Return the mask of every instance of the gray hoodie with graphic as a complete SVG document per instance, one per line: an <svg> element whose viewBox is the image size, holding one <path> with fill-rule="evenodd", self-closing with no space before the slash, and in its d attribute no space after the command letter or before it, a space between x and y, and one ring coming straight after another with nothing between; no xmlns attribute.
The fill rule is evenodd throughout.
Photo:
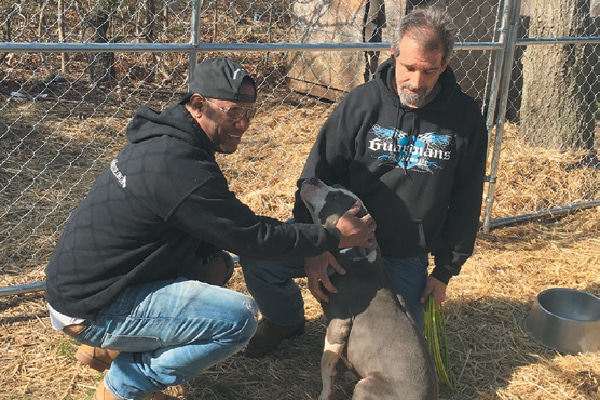
<svg viewBox="0 0 600 400"><path fill-rule="evenodd" d="M416 109L402 105L392 86L394 67L391 58L380 66L374 79L359 86L347 95L332 113L320 131L301 175L300 181L315 175L328 184L340 184L356 193L364 202L378 226L376 234L384 257L408 257L431 252L435 257L434 276L447 284L452 275L457 275L466 259L472 254L479 223L487 150L487 131L484 119L476 101L461 91L449 66L440 76L441 91L431 103ZM308 212L298 195L294 212L296 221L309 221Z"/></svg>

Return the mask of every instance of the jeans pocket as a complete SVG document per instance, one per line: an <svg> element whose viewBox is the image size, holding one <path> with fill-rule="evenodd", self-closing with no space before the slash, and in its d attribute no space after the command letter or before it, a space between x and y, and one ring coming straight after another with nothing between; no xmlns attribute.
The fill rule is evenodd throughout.
<svg viewBox="0 0 600 400"><path fill-rule="evenodd" d="M119 350L125 350L128 352L143 352L152 351L164 347L164 344L159 337L149 336L142 336L138 335L134 336L123 335L107 333L102 343L103 347Z"/></svg>

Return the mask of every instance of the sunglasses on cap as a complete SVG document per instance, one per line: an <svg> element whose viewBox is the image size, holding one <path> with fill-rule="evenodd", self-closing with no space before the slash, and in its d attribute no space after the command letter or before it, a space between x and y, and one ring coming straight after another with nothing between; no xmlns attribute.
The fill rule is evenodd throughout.
<svg viewBox="0 0 600 400"><path fill-rule="evenodd" d="M223 108L219 106L206 98L206 102L213 104L217 108L223 113L228 120L235 122L240 120L245 117L249 120L253 118L256 114L256 108L248 108L240 106L235 105L227 108Z"/></svg>

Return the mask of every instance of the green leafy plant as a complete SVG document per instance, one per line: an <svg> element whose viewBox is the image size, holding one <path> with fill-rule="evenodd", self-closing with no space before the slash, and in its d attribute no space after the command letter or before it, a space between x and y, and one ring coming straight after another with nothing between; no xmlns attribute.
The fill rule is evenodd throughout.
<svg viewBox="0 0 600 400"><path fill-rule="evenodd" d="M437 375L441 382L451 389L455 390L455 378L453 373L449 356L445 325L445 317L441 306L436 309L434 296L430 295L427 302L424 318L424 334L429 351L433 359Z"/></svg>

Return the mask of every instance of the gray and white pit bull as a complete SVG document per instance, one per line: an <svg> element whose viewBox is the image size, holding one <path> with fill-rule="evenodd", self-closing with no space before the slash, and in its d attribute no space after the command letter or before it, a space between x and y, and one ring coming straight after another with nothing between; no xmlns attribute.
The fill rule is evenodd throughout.
<svg viewBox="0 0 600 400"><path fill-rule="evenodd" d="M360 248L342 249L335 257L346 271L346 275L334 274L329 277L339 293L328 293L329 301L322 304L327 326L324 350L321 363L323 387L319 400L333 400L336 366L345 349L345 363L361 378L355 387L352 400L438 400L438 382L435 369L424 339L403 304L404 300L396 293L385 271L379 248L376 242L370 249ZM359 198L347 189L328 186L315 177L302 182L300 195L310 212L314 222L329 227L335 226L340 216L354 205ZM363 204L364 216L367 212Z"/></svg>

